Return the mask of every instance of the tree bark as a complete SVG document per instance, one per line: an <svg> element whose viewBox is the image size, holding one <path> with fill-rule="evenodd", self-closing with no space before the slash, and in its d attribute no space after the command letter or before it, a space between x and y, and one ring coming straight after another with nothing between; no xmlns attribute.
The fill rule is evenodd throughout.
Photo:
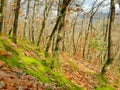
<svg viewBox="0 0 120 90"><path fill-rule="evenodd" d="M45 8L43 13L44 13L43 17L44 15L44 18L42 22L42 27L40 31L38 39L37 46L39 46L40 41L42 37L42 35L46 25L46 21L49 14L49 12L53 3L54 2L50 3L49 7L48 8L47 1L48 0L44 1L46 2Z"/></svg>
<svg viewBox="0 0 120 90"><path fill-rule="evenodd" d="M111 46L112 42L112 33L111 33L113 30L114 23L115 15L115 0L111 0L111 12L109 25L108 38L108 50L107 54L108 58L103 67L101 71L101 74L104 79L104 76L109 69L109 68L113 61L112 50L112 44Z"/></svg>
<svg viewBox="0 0 120 90"><path fill-rule="evenodd" d="M13 32L13 42L16 43L17 43L17 32L18 22L19 14L20 4L21 0L17 0L17 3L15 13L14 23Z"/></svg>
<svg viewBox="0 0 120 90"><path fill-rule="evenodd" d="M26 20L25 23L24 28L23 37L25 40L26 36L26 28L28 21L27 23L29 13L30 1L31 0L28 0L27 7L26 15L25 20Z"/></svg>
<svg viewBox="0 0 120 90"><path fill-rule="evenodd" d="M2 29L3 17L3 12L4 4L5 0L1 0L1 1L0 14L1 14L0 17L0 35L2 31Z"/></svg>
<svg viewBox="0 0 120 90"><path fill-rule="evenodd" d="M54 52L54 56L56 53L58 56L59 44L59 43L61 39L61 31L64 24L65 14L67 7L69 4L71 0L59 0L58 8L58 12L57 17L58 15L57 21L53 30L51 34L46 47L45 52L48 52L49 48L50 48L51 42L52 39L55 34L56 31L57 33L58 34L54 37L56 37L55 40L55 48L51 50L55 50L51 52Z"/></svg>
<svg viewBox="0 0 120 90"><path fill-rule="evenodd" d="M32 24L31 30L32 38L32 43L35 43L34 34L34 21L35 13L36 1L38 0L35 0L34 3L33 11Z"/></svg>

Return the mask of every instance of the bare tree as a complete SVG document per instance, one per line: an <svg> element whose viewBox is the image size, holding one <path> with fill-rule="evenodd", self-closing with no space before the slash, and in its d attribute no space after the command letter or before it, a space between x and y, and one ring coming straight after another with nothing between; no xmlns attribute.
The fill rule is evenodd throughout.
<svg viewBox="0 0 120 90"><path fill-rule="evenodd" d="M55 36L55 40L54 38L55 42L55 44L54 42L55 46L53 50L52 48L53 52L56 52L53 54L56 54L57 53L59 49L58 50L59 46L59 43L61 39L61 31L64 25L65 14L67 7L71 1L72 0L59 0L58 7L58 9L57 20L52 32L48 41L47 44L45 51L46 52L48 52L49 49L51 44L51 39L52 41L53 36ZM57 32L56 37L55 35L56 31Z"/></svg>
<svg viewBox="0 0 120 90"><path fill-rule="evenodd" d="M110 4L111 8L110 20L109 25L108 38L108 50L107 54L108 58L103 67L101 73L102 76L104 76L109 69L109 68L113 61L112 48L112 44L111 46L112 42L112 33L114 24L115 14L115 0L111 0L111 6Z"/></svg>
<svg viewBox="0 0 120 90"><path fill-rule="evenodd" d="M93 29L92 22L93 24L93 19L99 8L102 4L103 4L104 0L100 2L97 6L98 7L95 7L98 0L96 0L93 4L93 6L91 10L91 15L89 21L88 28L86 32L85 30L86 33L85 38L85 42L83 48L83 58L85 58L86 47L88 38L89 38L88 35L89 37L89 33L90 29L92 34L92 27ZM95 10L94 11L94 9L95 9Z"/></svg>
<svg viewBox="0 0 120 90"><path fill-rule="evenodd" d="M42 29L41 27L38 39L37 45L39 45L43 32L45 28L46 22L47 17L48 19L49 12L54 1L51 1L47 2L47 0L44 1L46 2L45 5L46 3L45 8L43 13L44 15L43 16L44 18L42 22ZM49 5L47 4L50 3Z"/></svg>
<svg viewBox="0 0 120 90"><path fill-rule="evenodd" d="M34 3L33 10L32 23L31 29L32 39L32 43L35 43L34 36L34 25L35 13L36 4L37 0L35 0Z"/></svg>
<svg viewBox="0 0 120 90"><path fill-rule="evenodd" d="M21 0L17 0L16 3L17 1L16 5L15 16L14 21L13 34L13 39L14 43L17 43L17 32L18 22L19 14L20 4Z"/></svg>
<svg viewBox="0 0 120 90"><path fill-rule="evenodd" d="M27 0L27 7L25 20L24 30L23 35L24 40L25 39L26 31L27 22L29 13L30 4L30 0Z"/></svg>
<svg viewBox="0 0 120 90"><path fill-rule="evenodd" d="M3 12L4 4L5 0L1 0L0 13L0 35L2 30L3 17Z"/></svg>

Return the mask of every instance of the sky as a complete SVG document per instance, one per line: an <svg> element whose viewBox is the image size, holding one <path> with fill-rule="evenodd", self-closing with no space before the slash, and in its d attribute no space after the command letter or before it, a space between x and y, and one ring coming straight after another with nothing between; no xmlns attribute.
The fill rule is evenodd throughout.
<svg viewBox="0 0 120 90"><path fill-rule="evenodd" d="M83 6L83 9L86 10L90 9L91 8L93 3L95 0L85 0L85 2ZM99 11L105 12L109 12L110 5L105 6L103 9L103 7L99 9L101 10ZM120 11L119 5L118 4L114 5L116 6L116 10L117 12ZM109 3L111 1L109 0L105 0L104 3L105 5ZM102 1L104 0L98 0L98 3ZM82 0L77 0L80 1Z"/></svg>
<svg viewBox="0 0 120 90"><path fill-rule="evenodd" d="M21 0L21 3L25 1L26 0Z"/></svg>
<svg viewBox="0 0 120 90"><path fill-rule="evenodd" d="M82 7L84 11L88 12L91 8L94 1L96 1L96 0L85 0L83 7ZM104 7L99 8L99 11L102 11L102 12L109 12L110 5L108 5ZM120 12L120 9L118 4L116 4L116 10L117 12ZM104 0L104 4L106 5L107 4L110 2L110 0ZM78 5L80 1L82 1L82 0L75 0L76 2L78 2ZM103 0L97 0L98 3L100 3L101 1L103 1ZM21 2L24 2L25 0L21 0Z"/></svg>

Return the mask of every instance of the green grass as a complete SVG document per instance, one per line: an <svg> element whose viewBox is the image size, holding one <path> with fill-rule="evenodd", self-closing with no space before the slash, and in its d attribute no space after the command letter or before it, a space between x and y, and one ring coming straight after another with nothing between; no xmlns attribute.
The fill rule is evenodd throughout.
<svg viewBox="0 0 120 90"><path fill-rule="evenodd" d="M62 72L61 70L60 72L58 61L56 58L47 57L45 60L38 59L31 56L26 56L23 54L23 50L36 50L35 52L39 54L37 55L41 55L43 56L45 55L41 52L39 52L38 47L28 42L27 41L24 45L24 40L22 44L22 41L19 41L18 43L20 47L21 48L15 48L10 46L10 42L11 43L13 42L9 39L5 41L0 38L0 48L2 48L2 49L7 51L11 53L11 57L9 58L4 57L6 56L0 56L0 60L2 60L6 62L6 64L12 67L17 67L21 69L27 74L31 75L39 79L43 84L48 83L52 83L52 82L56 83L57 86L61 87L66 85L69 86L68 90L81 90L83 89L74 84L64 77L63 73ZM56 68L57 70L56 72L51 69L52 68ZM26 47L29 45L31 47Z"/></svg>

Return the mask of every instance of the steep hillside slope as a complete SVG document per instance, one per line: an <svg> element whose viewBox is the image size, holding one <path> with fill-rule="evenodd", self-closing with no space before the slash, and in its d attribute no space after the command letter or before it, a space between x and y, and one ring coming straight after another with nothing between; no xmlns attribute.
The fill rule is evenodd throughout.
<svg viewBox="0 0 120 90"><path fill-rule="evenodd" d="M49 57L45 57L44 54L44 52L40 51L39 52L39 47L27 41L23 40L19 40L17 45L12 42L12 39L6 36L1 36L0 39L0 90L2 89L7 90L83 90L83 88L86 90L114 90L119 89L119 83L113 83L118 80L112 75L110 75L110 79L112 83L108 84L102 81L101 77L99 75L99 68L95 68L94 66L88 65L90 64L84 62L81 60L74 59L74 58L70 56L65 53L61 53L61 59L58 63L58 61L56 58L48 56Z"/></svg>
<svg viewBox="0 0 120 90"><path fill-rule="evenodd" d="M3 89L16 90L16 88L23 88L23 89L24 90L45 90L66 90L81 90L81 88L74 84L69 80L64 77L62 70L59 69L57 63L56 65L52 62L57 60L54 58L50 58L52 57L46 58L45 58L43 53L38 50L38 47L28 42L22 40L18 41L18 45L14 44L10 38L5 36L1 36L0 39L0 74L1 72L0 81L0 89ZM33 80L33 76L35 77ZM22 89L18 89L18 90L22 90ZM52 66L52 70L51 68ZM28 85L29 84L31 85Z"/></svg>

